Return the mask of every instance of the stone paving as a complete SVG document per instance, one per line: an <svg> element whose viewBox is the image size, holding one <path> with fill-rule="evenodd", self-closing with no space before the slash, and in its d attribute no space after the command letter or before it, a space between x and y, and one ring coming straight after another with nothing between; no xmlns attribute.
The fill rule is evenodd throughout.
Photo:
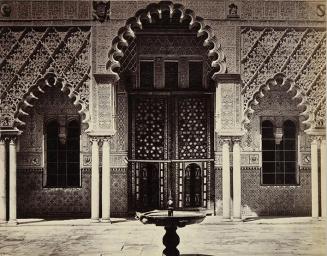
<svg viewBox="0 0 327 256"><path fill-rule="evenodd" d="M113 224L101 223L91 224L89 220L67 220L47 221L38 219L19 220L20 224L16 226L0 225L0 256L13 255L96 255L152 256L161 255L163 250L162 239L164 232L163 227L157 227L153 225L144 225L138 221L130 219L113 219ZM309 218L285 218L257 219L240 222L223 222L219 217L209 216L203 223L187 226L177 230L181 241L178 248L182 256L198 255L203 256L228 255L262 255L266 256L273 255L327 255L326 238L326 222L322 220L313 220Z"/></svg>

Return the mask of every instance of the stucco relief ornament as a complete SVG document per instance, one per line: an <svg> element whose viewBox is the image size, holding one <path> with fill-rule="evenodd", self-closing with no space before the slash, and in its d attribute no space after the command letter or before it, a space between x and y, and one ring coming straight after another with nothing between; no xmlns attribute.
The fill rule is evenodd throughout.
<svg viewBox="0 0 327 256"><path fill-rule="evenodd" d="M6 3L2 3L0 7L0 12L3 17L10 17L11 13L11 9L10 5Z"/></svg>
<svg viewBox="0 0 327 256"><path fill-rule="evenodd" d="M110 19L110 1L94 1L93 4L93 16L94 20L98 20L101 22L102 22L106 21Z"/></svg>
<svg viewBox="0 0 327 256"><path fill-rule="evenodd" d="M229 5L229 14L226 16L229 18L239 18L238 10L238 6L233 3Z"/></svg>

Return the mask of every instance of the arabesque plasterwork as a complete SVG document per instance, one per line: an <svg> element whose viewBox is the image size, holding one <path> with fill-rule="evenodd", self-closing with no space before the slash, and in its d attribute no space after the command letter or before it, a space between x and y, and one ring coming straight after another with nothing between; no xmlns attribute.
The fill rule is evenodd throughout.
<svg viewBox="0 0 327 256"><path fill-rule="evenodd" d="M243 86L242 92L244 96L244 124L249 123L253 111L252 107L259 98L263 97L266 90L262 89L269 86L269 80L274 79L277 74L281 74L291 85L295 92L294 98L301 98L301 105L304 106L301 113L307 121L307 129L311 129L321 127L322 123L320 117L315 117L319 111L321 104L324 100L326 68L325 58L326 46L326 30L309 28L304 29L300 28L266 28L244 27L241 33L242 51L241 63Z"/></svg>
<svg viewBox="0 0 327 256"><path fill-rule="evenodd" d="M35 89L35 87L39 87L38 83L47 81L42 81L49 72L53 75L54 83L60 80L60 87L67 92L68 96L74 99L74 105L80 105L81 111L87 116L89 101L89 81L90 63L89 59L90 43L90 29L87 27L1 27L0 32L0 111L1 115L0 122L0 127L11 127L20 126L24 124L20 117L20 113L27 114L23 108L27 106L31 105L31 99L38 99L35 95L40 92L43 93L43 88Z"/></svg>

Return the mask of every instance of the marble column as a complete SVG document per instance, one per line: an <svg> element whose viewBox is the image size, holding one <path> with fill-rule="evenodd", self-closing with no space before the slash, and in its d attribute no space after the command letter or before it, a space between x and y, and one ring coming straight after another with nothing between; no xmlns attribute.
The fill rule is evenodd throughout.
<svg viewBox="0 0 327 256"><path fill-rule="evenodd" d="M311 143L311 183L312 207L312 217L317 218L319 214L319 210L318 191L318 141L314 139Z"/></svg>
<svg viewBox="0 0 327 256"><path fill-rule="evenodd" d="M93 137L91 141L92 143L92 149L91 147L92 153L92 161L91 182L91 221L94 222L98 222L99 220L99 196L100 188L99 190L100 183L99 162L99 143L98 139L94 138Z"/></svg>
<svg viewBox="0 0 327 256"><path fill-rule="evenodd" d="M225 219L229 219L230 217L230 170L230 166L229 147L230 149L229 142L231 142L227 139L223 139L222 154L222 174L223 194L223 218Z"/></svg>
<svg viewBox="0 0 327 256"><path fill-rule="evenodd" d="M105 222L110 222L110 147L109 140L110 139L106 138L103 141L103 147L102 168L102 221Z"/></svg>
<svg viewBox="0 0 327 256"><path fill-rule="evenodd" d="M240 148L240 141L238 140L234 140L233 151L233 218L237 220L237 219L241 219L241 169Z"/></svg>
<svg viewBox="0 0 327 256"><path fill-rule="evenodd" d="M321 213L321 217L326 218L326 213L327 211L326 206L327 208L326 201L327 199L326 196L327 191L326 182L326 159L327 154L326 149L326 140L322 140L321 145L321 205L322 209Z"/></svg>
<svg viewBox="0 0 327 256"><path fill-rule="evenodd" d="M16 153L16 139L11 139L9 145L9 223L13 224L17 224L17 195L16 184L17 180L16 176L17 172Z"/></svg>
<svg viewBox="0 0 327 256"><path fill-rule="evenodd" d="M0 223L2 222L6 222L7 218L6 213L7 206L6 205L6 153L5 140L1 138L0 139Z"/></svg>

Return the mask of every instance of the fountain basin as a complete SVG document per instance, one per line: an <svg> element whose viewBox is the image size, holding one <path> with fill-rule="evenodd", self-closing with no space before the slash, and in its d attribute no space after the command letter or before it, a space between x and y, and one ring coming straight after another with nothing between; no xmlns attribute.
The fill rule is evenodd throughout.
<svg viewBox="0 0 327 256"><path fill-rule="evenodd" d="M136 217L144 224L154 224L158 226L168 226L183 227L187 225L198 223L202 222L206 216L205 212L186 211L182 211L174 210L173 212L173 216L169 216L168 211L166 210L156 210L152 211L143 213L136 213Z"/></svg>
<svg viewBox="0 0 327 256"><path fill-rule="evenodd" d="M165 245L165 249L163 251L163 256L180 256L179 250L177 249L180 239L176 231L178 227L183 227L187 225L198 223L202 222L207 215L203 212L185 211L159 210L156 210L148 212L143 213L137 212L135 217L140 220L144 224L154 224L157 226L164 226L166 232L163 238L163 244Z"/></svg>

